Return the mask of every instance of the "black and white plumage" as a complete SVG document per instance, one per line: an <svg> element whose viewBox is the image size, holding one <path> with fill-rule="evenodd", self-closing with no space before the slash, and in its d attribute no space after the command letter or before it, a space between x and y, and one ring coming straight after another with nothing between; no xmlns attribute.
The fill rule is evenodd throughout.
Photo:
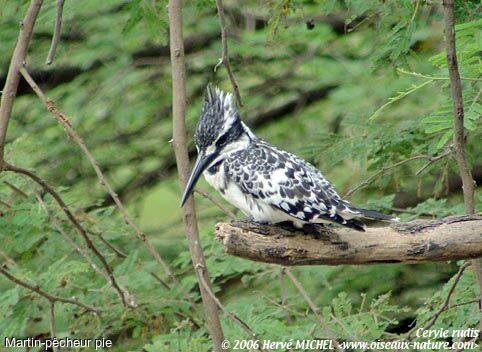
<svg viewBox="0 0 482 352"><path fill-rule="evenodd" d="M364 225L354 218L361 217L380 220L398 220L391 216L355 207L339 196L332 185L313 165L294 155L282 150L255 136L252 132L240 119L232 95L210 85L207 89L201 117L196 130L195 139L198 157L182 198L181 206L185 204L202 172L209 184L221 193L224 198L253 220L262 223L275 223L290 221L297 227L302 227L306 223L334 222L364 232Z"/></svg>

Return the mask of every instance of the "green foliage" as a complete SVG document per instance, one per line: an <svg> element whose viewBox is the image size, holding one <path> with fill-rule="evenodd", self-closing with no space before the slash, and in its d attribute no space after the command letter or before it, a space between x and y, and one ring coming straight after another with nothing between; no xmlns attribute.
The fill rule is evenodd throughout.
<svg viewBox="0 0 482 352"><path fill-rule="evenodd" d="M0 174L0 253L14 259L16 266L0 255L13 275L61 297L71 297L104 310L100 319L80 308L62 303L56 303L57 335L80 338L107 337L114 341L114 351L211 351L210 338L206 328L196 279L183 232L181 211L177 207L181 191L175 178L171 145L171 86L165 1L137 0L127 1L65 1L62 37L53 67L44 67L55 16L55 1L44 2L29 51L27 68L80 134L135 219L180 280L180 286L173 283L111 205L103 204L105 191L85 157L31 92L21 85L8 131L7 161L29 168L47 180L65 200L113 269L117 282L131 294L136 306L125 309L115 291L62 236L38 202L33 191L37 190L65 233L87 252L97 267L102 268L53 199L27 178L5 172ZM225 1L230 59L246 106L239 112L260 136L315 163L343 194L368 180L349 200L359 205L385 212L397 211L402 220L441 217L464 213L461 193L448 186L457 173L453 158L445 157L429 163L429 158L443 154L451 144L453 115L445 56L441 7L425 1L338 0L274 0L264 4L252 0L240 3ZM458 268L453 264L350 266L300 268L292 269L340 340L404 339L414 319L418 327L441 307ZM211 234L214 224L227 218L206 199L197 198L199 222L207 264L218 298L262 338L274 340L321 338L324 334L314 313L285 277L285 300L280 299L279 268L228 256ZM190 140L200 111L203 89L210 80L228 91L231 87L224 68L212 72L222 52L214 0L184 2L188 94L187 121ZM457 48L463 88L468 155L472 166L480 166L482 102L481 61L482 26L478 1L457 2ZM0 336L24 337L48 333L48 301L0 276ZM0 11L0 46L7 54L0 56L0 73L4 76L28 2L3 1ZM461 304L442 313L433 328L450 329L476 327L479 317L476 304ZM477 296L474 275L467 269L450 300L454 305L472 300ZM225 315L221 318L226 337L231 340L250 336ZM98 235L127 255L119 257ZM482 193L476 194L478 212L482 212ZM325 89L329 92L322 99L315 93ZM196 302L191 308L187 295ZM286 112L286 104L296 107Z"/></svg>

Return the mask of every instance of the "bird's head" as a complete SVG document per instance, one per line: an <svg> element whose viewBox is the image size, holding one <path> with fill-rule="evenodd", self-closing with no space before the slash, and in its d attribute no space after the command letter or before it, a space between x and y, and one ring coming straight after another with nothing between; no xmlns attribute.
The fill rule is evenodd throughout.
<svg viewBox="0 0 482 352"><path fill-rule="evenodd" d="M197 126L195 134L195 140L198 156L194 167L188 182L181 203L181 207L186 202L202 172L221 159L228 153L241 147L241 142L247 139L242 137L253 136L251 132L240 119L232 94L223 91L213 85L209 84L206 89L205 97L200 119Z"/></svg>

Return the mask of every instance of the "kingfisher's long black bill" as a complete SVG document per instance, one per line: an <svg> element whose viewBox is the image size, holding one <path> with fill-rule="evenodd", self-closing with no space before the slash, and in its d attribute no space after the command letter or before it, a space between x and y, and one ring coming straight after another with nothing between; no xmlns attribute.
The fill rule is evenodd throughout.
<svg viewBox="0 0 482 352"><path fill-rule="evenodd" d="M191 194L199 178L204 170L208 167L212 160L216 157L216 153L213 153L207 156L201 152L198 156L196 161L192 172L186 186L181 202L181 207L183 207L185 203Z"/></svg>

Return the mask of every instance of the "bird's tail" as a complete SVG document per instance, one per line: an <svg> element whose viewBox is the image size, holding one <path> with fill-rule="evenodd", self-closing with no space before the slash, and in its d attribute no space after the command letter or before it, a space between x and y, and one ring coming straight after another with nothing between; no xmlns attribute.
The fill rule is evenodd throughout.
<svg viewBox="0 0 482 352"><path fill-rule="evenodd" d="M390 221L400 221L399 217L394 217L394 216L381 213L375 211L358 208L354 208L353 210L357 212L362 216L366 218L377 220Z"/></svg>

